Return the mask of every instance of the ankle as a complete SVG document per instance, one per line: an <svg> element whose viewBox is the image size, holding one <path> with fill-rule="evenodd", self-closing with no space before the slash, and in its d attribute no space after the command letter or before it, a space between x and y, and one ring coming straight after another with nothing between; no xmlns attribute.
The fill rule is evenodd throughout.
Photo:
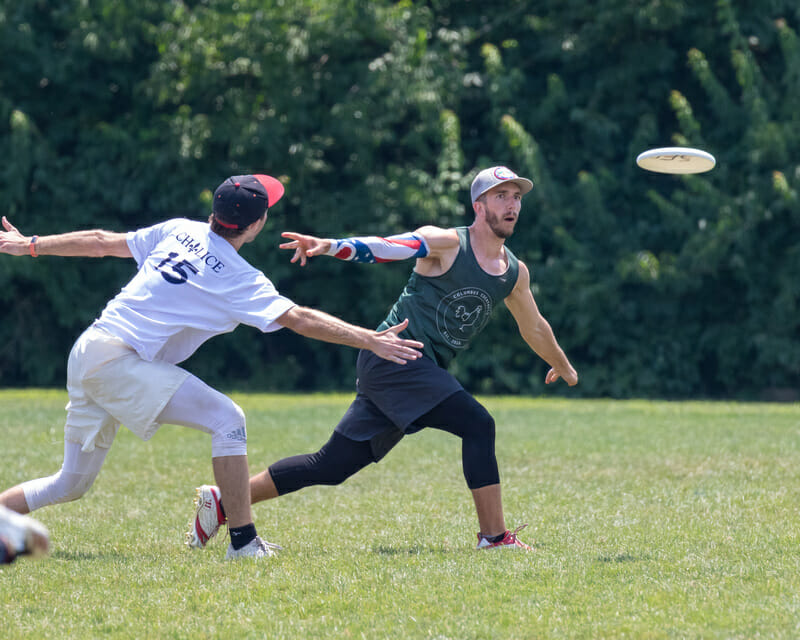
<svg viewBox="0 0 800 640"><path fill-rule="evenodd" d="M502 541L509 532L506 530L499 534L492 535L481 533L482 537L489 541L490 543L494 543Z"/></svg>
<svg viewBox="0 0 800 640"><path fill-rule="evenodd" d="M248 544L256 538L257 534L255 526L252 522L246 525L238 527L229 528L229 532L231 540L231 544L236 551Z"/></svg>

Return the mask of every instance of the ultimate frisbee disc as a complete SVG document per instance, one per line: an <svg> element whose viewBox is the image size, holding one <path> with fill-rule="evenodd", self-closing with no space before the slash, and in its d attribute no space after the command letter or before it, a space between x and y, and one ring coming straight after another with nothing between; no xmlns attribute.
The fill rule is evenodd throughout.
<svg viewBox="0 0 800 640"><path fill-rule="evenodd" d="M672 174L692 174L705 172L711 170L717 164L714 156L707 152L694 148L678 147L655 148L637 155L636 162L639 167L654 172Z"/></svg>

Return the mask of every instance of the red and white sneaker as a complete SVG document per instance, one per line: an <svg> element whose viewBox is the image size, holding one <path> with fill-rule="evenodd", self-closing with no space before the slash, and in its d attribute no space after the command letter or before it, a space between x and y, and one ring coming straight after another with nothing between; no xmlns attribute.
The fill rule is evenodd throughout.
<svg viewBox="0 0 800 640"><path fill-rule="evenodd" d="M185 544L191 548L203 549L209 540L215 536L226 519L221 506L219 489L215 486L203 485L196 488L194 502L196 509L195 517L186 534Z"/></svg>
<svg viewBox="0 0 800 640"><path fill-rule="evenodd" d="M527 526L527 523L517 527L513 532L507 530L503 538L497 542L490 542L488 538L479 532L478 534L478 543L476 549L506 548L521 549L528 551L534 550L530 546L520 541L517 537L518 532Z"/></svg>

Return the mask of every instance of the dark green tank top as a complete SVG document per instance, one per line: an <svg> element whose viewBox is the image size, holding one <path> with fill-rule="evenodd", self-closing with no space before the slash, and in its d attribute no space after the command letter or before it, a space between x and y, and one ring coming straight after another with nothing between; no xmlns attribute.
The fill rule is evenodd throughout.
<svg viewBox="0 0 800 640"><path fill-rule="evenodd" d="M474 255L469 240L469 230L465 227L457 227L460 247L454 263L446 273L435 277L426 277L413 272L400 296L378 330L383 330L409 318L409 327L400 335L424 343L424 354L433 359L440 367L447 367L450 362L485 326L495 307L510 294L517 281L519 269L518 260L506 246L508 269L504 274L497 276L490 275L481 268Z"/></svg>

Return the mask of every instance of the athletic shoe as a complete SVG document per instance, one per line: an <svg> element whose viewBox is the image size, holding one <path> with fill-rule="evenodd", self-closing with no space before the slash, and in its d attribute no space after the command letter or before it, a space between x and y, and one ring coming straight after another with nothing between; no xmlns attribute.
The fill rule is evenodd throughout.
<svg viewBox="0 0 800 640"><path fill-rule="evenodd" d="M283 549L279 545L262 540L258 535L256 538L242 548L235 550L232 544L229 545L226 556L226 560L231 560L243 558L248 558L259 559L272 557L276 551Z"/></svg>
<svg viewBox="0 0 800 640"><path fill-rule="evenodd" d="M193 502L196 507L196 515L185 536L185 544L191 548L203 549L209 540L215 536L226 519L221 506L220 492L217 486L203 485L195 489L196 495Z"/></svg>
<svg viewBox="0 0 800 640"><path fill-rule="evenodd" d="M6 543L8 555L6 562L10 562L18 555L38 555L46 553L49 547L49 533L46 527L30 516L20 514L0 505L0 537Z"/></svg>
<svg viewBox="0 0 800 640"><path fill-rule="evenodd" d="M528 525L524 524L518 527L512 532L506 531L503 538L497 542L490 542L488 538L479 532L478 534L478 543L476 549L504 548L521 549L528 551L533 550L530 546L520 541L517 537L518 532Z"/></svg>

